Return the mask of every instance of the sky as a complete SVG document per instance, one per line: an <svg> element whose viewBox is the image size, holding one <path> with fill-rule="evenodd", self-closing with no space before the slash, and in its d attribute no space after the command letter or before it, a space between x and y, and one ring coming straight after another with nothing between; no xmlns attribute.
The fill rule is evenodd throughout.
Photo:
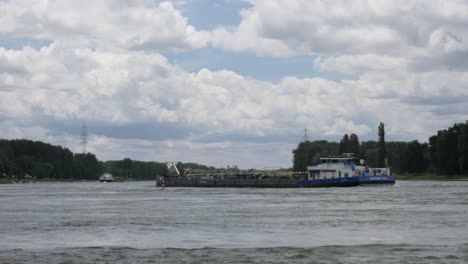
<svg viewBox="0 0 468 264"><path fill-rule="evenodd" d="M75 152L81 152L81 127L84 121L87 127L87 151L94 153L100 161L128 158L136 160L194 162L215 166L238 166L242 168L275 168L292 166L292 151L304 138L305 127L309 140L339 141L345 133L356 133L361 141L377 139L377 127L380 122L385 123L386 141L426 140L440 130L468 119L468 1L416 0L349 1L281 0L180 0L176 1L122 0L79 1L55 0L0 0L0 138L38 140L69 148Z"/></svg>

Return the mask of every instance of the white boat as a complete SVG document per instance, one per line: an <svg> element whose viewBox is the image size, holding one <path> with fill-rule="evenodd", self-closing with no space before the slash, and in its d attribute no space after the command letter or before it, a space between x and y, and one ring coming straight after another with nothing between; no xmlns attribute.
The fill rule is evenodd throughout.
<svg viewBox="0 0 468 264"><path fill-rule="evenodd" d="M99 179L100 182L113 182L114 180L114 179L111 173L104 173Z"/></svg>

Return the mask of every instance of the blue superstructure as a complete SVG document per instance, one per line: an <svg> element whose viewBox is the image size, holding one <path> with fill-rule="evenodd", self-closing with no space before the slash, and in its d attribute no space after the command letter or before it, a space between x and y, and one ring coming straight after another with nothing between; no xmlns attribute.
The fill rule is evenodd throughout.
<svg viewBox="0 0 468 264"><path fill-rule="evenodd" d="M346 187L362 185L387 184L395 184L395 176L390 174L390 168L369 168L361 159L361 165L356 165L353 161L354 158L349 154L342 155L344 156L321 158L321 162L316 166L307 166L308 177L307 180L296 181L299 187Z"/></svg>

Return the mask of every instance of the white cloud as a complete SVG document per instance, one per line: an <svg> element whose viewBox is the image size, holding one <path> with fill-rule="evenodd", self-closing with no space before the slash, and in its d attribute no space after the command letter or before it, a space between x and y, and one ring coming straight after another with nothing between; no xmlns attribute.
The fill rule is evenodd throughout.
<svg viewBox="0 0 468 264"><path fill-rule="evenodd" d="M406 70L408 63L405 58L395 57L385 55L365 54L360 55L346 55L322 58L320 57L315 60L315 67L321 71L336 71L351 74L360 74L372 71L399 71Z"/></svg>
<svg viewBox="0 0 468 264"><path fill-rule="evenodd" d="M17 0L19 1L0 1L0 32L8 33L17 36L24 36L42 39L50 39L74 47L86 47L106 49L122 48L127 49L162 51L168 50L175 51L204 47L209 39L209 33L197 30L187 23L187 19L176 10L171 2L160 2L157 6L151 1L57 1L45 1Z"/></svg>
<svg viewBox="0 0 468 264"><path fill-rule="evenodd" d="M0 108L1 116L12 124L20 120L31 123L33 127L40 126L39 120L83 120L117 129L123 125L138 128L139 124L154 124L154 130L147 133L166 133L158 137L178 141L183 140L201 145L208 141L227 141L240 146L251 145L250 141L287 142L299 141L302 128L307 123L313 139L338 138L345 133L356 133L365 138L374 138L375 126L379 121L390 122L392 136L424 139L438 128L450 125L450 121L441 118L434 124L436 109L439 115L444 115L436 98L442 98L458 106L462 101L453 100L468 95L464 87L468 74L446 73L404 74L398 71L392 75L364 73L361 79L336 82L320 78L307 78L285 77L278 83L256 81L226 70L214 71L203 69L196 73L190 73L170 64L162 55L138 51L116 52L101 52L88 49L72 49L53 44L40 50L25 48L19 51L2 49L0 53L0 64L4 69L15 68L3 73L0 85L12 88L0 90L2 104ZM163 132L157 128L165 123L183 130L187 136L183 139L177 138L171 131ZM129 132L124 137L138 141L138 131ZM97 140L96 151L104 151ZM108 153L97 153L104 157L113 157ZM412 120L408 126L408 115ZM108 139L115 144L116 139ZM89 150L93 150L92 140Z"/></svg>
<svg viewBox="0 0 468 264"><path fill-rule="evenodd" d="M376 139L375 130L380 121L385 122L389 139L426 139L437 130L468 118L463 99L468 98L466 87L468 73L455 55L467 52L465 25L467 24L463 2L434 3L435 7L424 2L359 2L337 1L325 4L317 1L251 1L253 7L242 12L243 20L236 29L218 27L212 32L201 32L192 27L171 3L152 4L145 1L118 2L104 1L82 3L59 1L0 1L0 30L8 35L51 39L51 44L38 49L26 47L16 50L0 48L0 124L3 138L27 137L70 146L76 151L80 150L78 136L81 120L89 121L91 134L89 148L102 159L124 158L193 161L217 165L240 165L244 167L283 166L290 164L292 147L301 139L301 132L306 122L312 139L338 139L345 133L355 133L365 139ZM228 70L201 69L192 73L170 63L160 52L170 50L189 50L206 46L209 40L216 46L235 51L250 51L262 56L317 56L314 67L319 71L343 72L355 75L353 80L333 81L322 77L308 78L285 76L277 83L252 79ZM76 122L76 135L64 127ZM434 58L433 63L425 63Z"/></svg>
<svg viewBox="0 0 468 264"><path fill-rule="evenodd" d="M0 62L7 67L14 65L23 65L18 69L26 74L15 75L16 71L3 73L8 85L14 84L15 89L2 92L6 96L11 96L10 103L26 109L17 112L28 116L34 112L60 119L65 119L73 117L116 123L146 122L151 121L183 122L188 125L199 125L208 127L211 132L241 131L246 134L264 134L266 130L272 129L276 126L275 118L292 121L291 115L298 110L306 113L305 102L298 103L304 92L309 93L303 83L319 87L311 92L311 100L316 100L315 96L338 96L336 89L343 89L338 84L318 79L310 80L287 79L278 85L246 79L240 75L227 71L214 72L204 69L195 74L191 74L169 64L161 55L132 51L121 53L100 52L87 49L71 49L54 44L40 50L26 48L20 51L2 50L2 57L14 58ZM325 108L330 110L333 106L328 102ZM30 93L29 97L17 96ZM317 89L327 94L318 94Z"/></svg>
<svg viewBox="0 0 468 264"><path fill-rule="evenodd" d="M365 1L306 1L300 0L284 1L280 0L272 1L250 0L251 7L242 11L242 21L237 28L217 28L213 33L212 42L215 46L234 51L249 51L261 56L285 57L305 55L321 56L326 63L320 69L332 71L360 72L364 70L388 70L382 67L381 62L387 67L410 64L417 68L424 64L429 68L437 68L443 63L446 68L459 68L465 57L454 56L458 53L468 51L467 37L468 33L468 4L464 1ZM427 60L438 55L438 63L427 65ZM338 64L344 60L359 61L351 63L347 62L345 67ZM367 61L371 56L375 58L375 63Z"/></svg>

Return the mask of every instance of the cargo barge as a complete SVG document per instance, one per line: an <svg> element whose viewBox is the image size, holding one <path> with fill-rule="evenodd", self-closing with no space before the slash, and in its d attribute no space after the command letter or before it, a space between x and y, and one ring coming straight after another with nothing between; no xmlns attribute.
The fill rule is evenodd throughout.
<svg viewBox="0 0 468 264"><path fill-rule="evenodd" d="M194 175L167 177L159 177L156 182L157 186L174 187L214 187L237 188L306 188L329 187L348 187L368 185L380 185L384 184L391 185L395 183L395 176L390 174L390 168L370 168L361 160L361 165L357 165L353 162L354 158L348 155L343 156L320 158L320 164L313 166L307 166L307 173L293 173L289 175L250 174L246 173L228 174Z"/></svg>

